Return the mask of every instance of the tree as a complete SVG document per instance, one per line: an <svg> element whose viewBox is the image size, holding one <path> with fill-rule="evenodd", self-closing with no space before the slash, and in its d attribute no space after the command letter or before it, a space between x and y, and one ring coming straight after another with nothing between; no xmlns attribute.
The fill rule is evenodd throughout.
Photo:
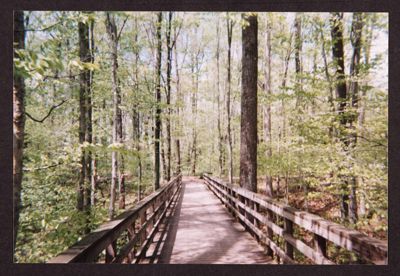
<svg viewBox="0 0 400 276"><path fill-rule="evenodd" d="M138 201L140 201L142 192L141 193L142 177L143 174L142 169L142 165L141 148L140 144L141 140L141 115L138 109L138 104L135 102L132 107L132 129L133 133L132 137L135 143L135 147L138 154L138 165L137 172L138 184L137 195ZM138 39L139 32L138 23L138 19L139 18L135 17L134 24L135 28L134 39L134 54L135 58L134 62L135 66L133 77L134 78L135 86L134 84L135 93L139 94L139 57L140 51L138 46L139 42L139 37Z"/></svg>
<svg viewBox="0 0 400 276"><path fill-rule="evenodd" d="M299 106L301 101L302 101L303 85L302 86L303 80L302 74L303 72L303 67L301 58L302 50L302 18L300 14L296 13L294 22L295 34L295 43L294 47L295 53L295 60L296 80L295 89L297 94L298 94L296 101L296 107L298 107Z"/></svg>
<svg viewBox="0 0 400 276"><path fill-rule="evenodd" d="M90 184L92 180L92 160L90 151L87 150L85 143L92 144L92 105L91 101L92 85L92 79L91 70L84 66L79 75L80 79L79 108L79 142L82 150L80 164L81 162L81 167L80 176L78 184L77 205L77 209L81 211L89 207L91 202ZM90 28L93 32L93 23L89 22L81 22L78 23L79 35L79 51L80 61L83 63L93 63L94 59L92 49L92 43L93 39L90 38Z"/></svg>
<svg viewBox="0 0 400 276"><path fill-rule="evenodd" d="M171 42L171 29L173 12L168 12L168 23L166 35L167 51L167 87L166 91L167 91L166 96L167 102L167 118L166 122L167 136L167 158L166 179L169 181L171 177L171 155L172 157L171 150L171 106L170 108L171 100L171 79L172 57L172 50L173 46Z"/></svg>
<svg viewBox="0 0 400 276"><path fill-rule="evenodd" d="M224 173L224 163L223 136L221 122L221 102L220 79L220 25L219 18L217 18L217 26L216 30L217 42L215 56L216 56L217 70L216 82L217 104L218 117L217 118L218 140L218 146L219 158L218 156L219 164L219 176L221 177Z"/></svg>
<svg viewBox="0 0 400 276"><path fill-rule="evenodd" d="M368 69L370 65L370 56L371 42L373 37L374 31L373 26L375 22L371 15L370 15L365 18L367 19L366 28L364 28L366 34L365 41L363 44L364 60L365 71L365 76L367 79L369 71ZM364 85L360 86L361 94L360 99L358 103L359 107L359 115L357 120L358 122L358 135L363 136L365 131L364 132L365 117L366 103L366 99L367 90L369 90L368 85L368 81L364 81ZM363 217L366 213L366 208L365 195L363 190L360 194L359 209L359 215ZM362 177L357 175L356 184L359 187L362 183Z"/></svg>
<svg viewBox="0 0 400 276"><path fill-rule="evenodd" d="M191 66L192 80L192 85L193 89L191 95L191 106L193 119L192 138L192 144L190 153L191 169L191 175L195 175L196 171L196 167L198 155L198 148L197 142L198 138L197 127L197 111L198 107L197 106L199 87L199 77L201 66L202 61L204 57L204 53L201 48L200 44L196 52L192 54L192 62Z"/></svg>
<svg viewBox="0 0 400 276"><path fill-rule="evenodd" d="M226 104L227 108L227 125L228 147L228 160L229 158L228 170L229 182L233 184L233 153L232 144L231 121L231 51L232 37L233 21L230 17L228 12L227 14L227 35L228 41L227 72L227 100Z"/></svg>
<svg viewBox="0 0 400 276"><path fill-rule="evenodd" d="M14 215L13 219L14 237L14 249L16 244L19 222L19 217L21 206L21 187L23 171L23 152L25 132L25 88L24 77L17 69L14 74L13 83L13 203ZM18 49L19 50L25 49L25 36L24 13L23 11L14 11L14 58L19 59Z"/></svg>
<svg viewBox="0 0 400 276"><path fill-rule="evenodd" d="M332 48L333 59L336 67L336 96L338 100L339 104L338 103L339 120L343 130L346 127L348 121L345 113L347 104L347 90L345 78L344 58L343 41L343 25L342 23L343 13L332 13L330 20L331 26ZM341 198L341 211L342 219L346 219L348 216L348 202L347 179L342 177ZM348 140L342 130L341 134L339 134L344 146L345 150L348 146Z"/></svg>
<svg viewBox="0 0 400 276"><path fill-rule="evenodd" d="M177 117L176 128L178 132L180 132L182 128L181 124L180 115L179 116L181 107L179 106L182 100L181 90L180 85L180 69L178 66L178 64L177 43L176 42L174 46L175 56L175 61L176 83L176 103L175 101L176 107L176 113ZM181 157L181 144L179 135L178 134L175 138L176 152L176 174L182 173L181 172L181 168L182 164Z"/></svg>
<svg viewBox="0 0 400 276"><path fill-rule="evenodd" d="M155 140L154 144L155 162L154 166L155 176L154 188L155 190L159 189L160 185L160 143L161 121L161 105L160 107L161 101L161 71L162 45L161 34L162 16L162 12L159 12L157 16L158 20L157 21L156 29L157 45L156 70L156 87L155 92L156 102L155 125L155 134L154 138Z"/></svg>
<svg viewBox="0 0 400 276"><path fill-rule="evenodd" d="M267 147L266 154L267 159L272 157L272 137L271 128L272 130L271 123L271 105L268 98L272 95L271 80L271 72L272 74L271 65L271 57L272 59L271 50L271 42L272 20L267 16L267 24L265 50L265 59L266 59L264 67L264 75L265 79L264 88L265 94L267 98L267 103L263 105L264 125L264 139ZM270 175L266 175L266 193L268 197L273 197L272 175L268 174Z"/></svg>
<svg viewBox="0 0 400 276"><path fill-rule="evenodd" d="M242 14L242 18L249 22L242 29L242 84L241 107L241 128L240 135L241 139L240 146L240 185L245 188L254 192L257 192L257 71L258 52L257 41L257 32L258 30L257 15L248 15Z"/></svg>
<svg viewBox="0 0 400 276"><path fill-rule="evenodd" d="M351 112L355 113L350 116L350 127L353 131L350 133L349 142L351 147L352 153L351 153L354 157L354 149L357 143L357 134L355 124L356 126L357 115L359 103L359 85L358 81L360 70L360 62L362 42L363 14L359 12L355 12L353 15L353 19L351 33L351 43L353 47L353 52L350 67L350 75L351 79L349 87L349 94L351 101L351 106L354 110ZM354 223L358 220L357 207L357 197L356 195L357 185L356 177L351 175L350 180L349 208L349 216L350 222Z"/></svg>
<svg viewBox="0 0 400 276"><path fill-rule="evenodd" d="M110 43L112 64L111 74L113 97L113 144L122 143L122 117L120 105L121 105L121 93L119 80L118 75L118 43L122 29L122 27L118 34L116 23L115 20L115 15L108 12L106 14L106 23L107 33L109 37L111 44ZM109 216L110 220L114 216L115 194L116 185L117 181L120 183L119 188L120 193L121 191L121 180L121 176L123 173L119 167L119 166L123 165L118 163L118 158L117 153L114 149L112 152L112 175L110 193L110 199ZM122 158L120 163L123 163Z"/></svg>

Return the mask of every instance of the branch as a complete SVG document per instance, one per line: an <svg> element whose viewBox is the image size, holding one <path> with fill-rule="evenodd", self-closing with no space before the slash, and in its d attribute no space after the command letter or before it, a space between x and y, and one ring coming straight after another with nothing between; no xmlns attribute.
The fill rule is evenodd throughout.
<svg viewBox="0 0 400 276"><path fill-rule="evenodd" d="M377 146L387 147L388 146L384 144L376 141L371 140L365 137L358 135L355 137L360 138L361 138L367 141L368 142L373 143Z"/></svg>
<svg viewBox="0 0 400 276"><path fill-rule="evenodd" d="M175 28L175 32L174 37L172 44L171 49L174 48L175 45L179 35L182 28L182 24L183 25L181 21L178 29L178 30L177 32Z"/></svg>
<svg viewBox="0 0 400 276"><path fill-rule="evenodd" d="M119 41L120 36L125 25L128 18L128 16L127 16L124 21L118 34L117 35L117 41Z"/></svg>
<svg viewBox="0 0 400 276"><path fill-rule="evenodd" d="M63 23L63 21L58 21L60 22L57 22L49 26L45 27L41 29L27 29L24 31L32 31L43 32L48 30L54 27L59 24Z"/></svg>
<svg viewBox="0 0 400 276"><path fill-rule="evenodd" d="M47 115L40 120L33 117L27 112L24 113L28 116L26 117L28 117L32 120L36 122L43 123L51 114L54 109L60 106L66 102L67 102L67 100L63 100L60 104L52 106L49 111Z"/></svg>
<svg viewBox="0 0 400 276"><path fill-rule="evenodd" d="M23 171L28 172L30 172L40 170L56 167L64 164L62 163L64 162L60 162L58 163L46 166L29 169L25 168L24 167Z"/></svg>
<svg viewBox="0 0 400 276"><path fill-rule="evenodd" d="M52 79L69 79L74 78L80 76L80 74L76 74L74 75L63 76L51 75L45 75L43 79L43 80Z"/></svg>

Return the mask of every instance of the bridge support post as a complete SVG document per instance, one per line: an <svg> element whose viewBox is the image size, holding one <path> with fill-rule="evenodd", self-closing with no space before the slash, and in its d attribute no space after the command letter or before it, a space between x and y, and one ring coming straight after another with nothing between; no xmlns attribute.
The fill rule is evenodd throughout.
<svg viewBox="0 0 400 276"><path fill-rule="evenodd" d="M272 211L268 209L267 212L267 220L273 223L274 223L273 217L273 213ZM271 228L269 227L267 227L267 238L272 241L273 241L273 232ZM273 249L272 251L271 247L267 246L267 249L266 254L269 256L273 257Z"/></svg>
<svg viewBox="0 0 400 276"><path fill-rule="evenodd" d="M314 235L314 246L316 251L325 257L327 257L326 248L326 239L319 235L315 234Z"/></svg>
<svg viewBox="0 0 400 276"><path fill-rule="evenodd" d="M293 236L293 222L288 219L285 218L284 221L284 230L287 235ZM294 252L293 247L285 238L285 253L289 258L293 259L294 257Z"/></svg>
<svg viewBox="0 0 400 276"><path fill-rule="evenodd" d="M146 222L146 210L145 210L139 214L140 220L140 225L143 226ZM140 240L140 244L144 244L143 243L145 240L147 236L147 229L144 229L141 234Z"/></svg>
<svg viewBox="0 0 400 276"><path fill-rule="evenodd" d="M106 247L105 263L111 263L111 261L115 258L116 254L116 240L114 241Z"/></svg>
<svg viewBox="0 0 400 276"><path fill-rule="evenodd" d="M128 234L128 238L130 242L135 236L135 223L132 224L132 225L127 228ZM126 259L127 263L132 263L133 260L135 256L135 247L133 247L131 251L128 254Z"/></svg>

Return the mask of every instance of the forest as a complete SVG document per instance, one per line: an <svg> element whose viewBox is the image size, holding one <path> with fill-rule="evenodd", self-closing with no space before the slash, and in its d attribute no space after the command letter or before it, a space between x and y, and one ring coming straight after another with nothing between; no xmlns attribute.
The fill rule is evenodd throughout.
<svg viewBox="0 0 400 276"><path fill-rule="evenodd" d="M14 246L14 261L21 263L42 263L59 254L101 224L128 209L164 185L176 175L197 176L207 173L302 210L312 213L378 239L387 240L388 224L388 13L355 13L216 12L151 12L15 11L14 16L13 156Z"/></svg>

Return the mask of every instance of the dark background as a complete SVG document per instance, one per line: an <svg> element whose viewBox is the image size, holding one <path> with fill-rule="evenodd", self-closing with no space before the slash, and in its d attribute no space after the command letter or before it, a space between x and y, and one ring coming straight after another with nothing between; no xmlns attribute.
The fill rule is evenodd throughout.
<svg viewBox="0 0 400 276"><path fill-rule="evenodd" d="M335 0L331 1L323 0L180 0L76 0L18 0L10 1L0 0L0 62L1 66L0 79L0 216L0 275L105 275L109 276L132 275L272 275L339 275L400 275L400 205L400 190L398 182L400 178L400 95L398 91L400 84L400 0L361 0L355 1ZM12 171L12 108L13 50L12 46L13 32L13 10L93 10L102 11L113 10L142 11L267 11L293 12L297 11L310 12L331 12L335 11L350 12L358 11L373 12L389 12L389 147L388 151L389 165L389 243L389 261L387 266L352 265L333 266L267 265L137 265L53 264L13 264L12 248L13 244Z"/></svg>

